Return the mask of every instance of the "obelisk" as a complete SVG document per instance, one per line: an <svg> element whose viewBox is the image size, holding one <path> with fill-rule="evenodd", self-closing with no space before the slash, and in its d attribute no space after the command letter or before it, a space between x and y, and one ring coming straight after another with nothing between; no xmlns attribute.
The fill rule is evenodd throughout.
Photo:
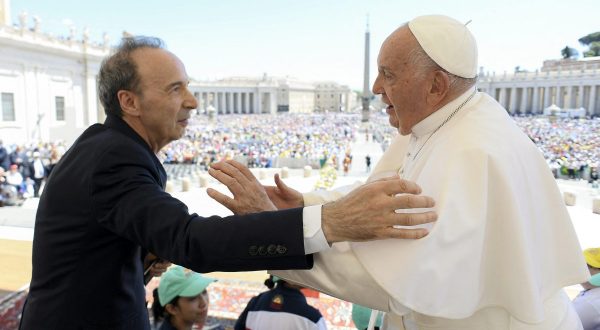
<svg viewBox="0 0 600 330"><path fill-rule="evenodd" d="M369 46L370 40L369 23L369 19L367 15L367 23L365 37L365 46L364 69L364 76L362 98L362 122L364 123L369 122L369 111L371 96L369 78L369 57L370 53Z"/></svg>

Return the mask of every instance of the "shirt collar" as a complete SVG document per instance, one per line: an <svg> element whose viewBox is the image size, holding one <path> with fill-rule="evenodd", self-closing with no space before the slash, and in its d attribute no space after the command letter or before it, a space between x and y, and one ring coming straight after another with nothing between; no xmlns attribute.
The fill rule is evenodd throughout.
<svg viewBox="0 0 600 330"><path fill-rule="evenodd" d="M417 139L428 134L432 132L446 120L453 112L475 92L475 87L472 87L456 98L445 105L441 108L430 115L412 127L412 135Z"/></svg>

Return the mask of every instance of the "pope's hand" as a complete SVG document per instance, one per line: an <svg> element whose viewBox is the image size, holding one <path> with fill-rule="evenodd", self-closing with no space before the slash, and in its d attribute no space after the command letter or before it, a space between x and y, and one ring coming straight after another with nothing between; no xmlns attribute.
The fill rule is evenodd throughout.
<svg viewBox="0 0 600 330"><path fill-rule="evenodd" d="M279 176L279 174L275 174L274 179L276 186L264 186L266 192L270 199L273 203L278 209L284 209L291 208L300 207L304 206L304 202L302 194L286 185Z"/></svg>

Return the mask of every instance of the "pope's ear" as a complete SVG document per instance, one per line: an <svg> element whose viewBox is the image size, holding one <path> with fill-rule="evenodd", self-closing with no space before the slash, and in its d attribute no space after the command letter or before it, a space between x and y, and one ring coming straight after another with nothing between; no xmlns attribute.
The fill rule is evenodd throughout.
<svg viewBox="0 0 600 330"><path fill-rule="evenodd" d="M138 97L134 92L126 90L119 90L117 93L117 97L121 108L124 114L129 114L127 115L135 116L139 115Z"/></svg>
<svg viewBox="0 0 600 330"><path fill-rule="evenodd" d="M436 104L442 101L446 96L449 92L450 86L450 79L449 74L441 70L434 70L428 95L428 103L432 104Z"/></svg>

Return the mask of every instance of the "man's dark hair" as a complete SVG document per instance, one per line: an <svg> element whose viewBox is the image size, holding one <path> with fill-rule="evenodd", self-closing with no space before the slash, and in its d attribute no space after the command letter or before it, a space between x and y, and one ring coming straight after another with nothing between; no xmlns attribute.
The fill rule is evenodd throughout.
<svg viewBox="0 0 600 330"><path fill-rule="evenodd" d="M139 84L140 78L137 71L137 67L131 56L132 52L138 49L145 48L165 49L165 43L160 39L155 37L137 36L131 37L124 37L114 53L103 60L99 73L98 92L100 101L105 111L106 115L112 114L121 117L122 112L117 95L118 91L123 90L127 90L139 93Z"/></svg>

